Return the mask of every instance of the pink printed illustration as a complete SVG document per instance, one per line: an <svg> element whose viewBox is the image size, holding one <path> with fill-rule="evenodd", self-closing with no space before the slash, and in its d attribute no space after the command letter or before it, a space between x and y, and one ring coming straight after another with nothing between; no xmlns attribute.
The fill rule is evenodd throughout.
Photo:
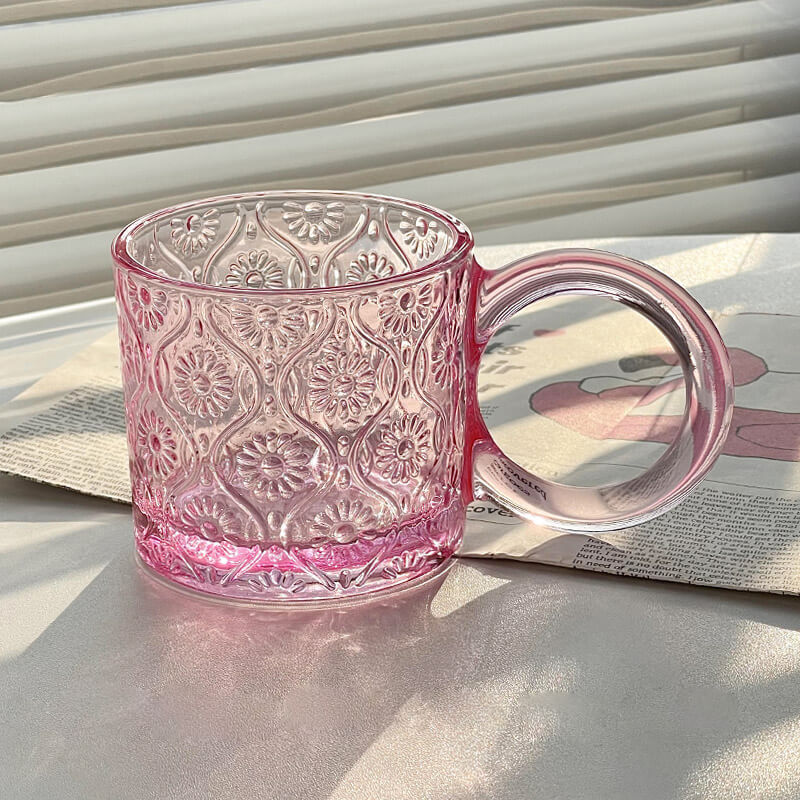
<svg viewBox="0 0 800 800"><path fill-rule="evenodd" d="M531 395L529 401L531 410L552 420L567 428L594 439L615 439L629 441L643 441L669 444L674 440L682 422L681 414L659 414L631 413L651 406L668 395L682 390L683 376L655 385L632 378L617 378L618 385L595 392L585 387L589 379L556 382L540 388ZM726 455L763 458L780 461L800 461L800 413L741 405L737 402L729 435L723 450ZM765 359L756 353L739 347L729 347L736 388L755 384L773 374L799 374L771 370ZM671 351L620 360L621 371L629 374L659 366L678 367L678 357Z"/></svg>

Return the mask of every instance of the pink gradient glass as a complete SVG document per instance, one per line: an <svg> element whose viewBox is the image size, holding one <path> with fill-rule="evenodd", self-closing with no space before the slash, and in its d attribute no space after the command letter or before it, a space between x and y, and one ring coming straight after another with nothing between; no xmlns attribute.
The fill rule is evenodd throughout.
<svg viewBox="0 0 800 800"><path fill-rule="evenodd" d="M534 255L492 272L476 264L470 231L450 214L410 201L344 192L285 191L212 198L160 211L132 223L114 240L113 249L137 552L143 563L167 579L200 592L248 601L301 601L349 597L417 581L443 567L460 548L467 503L474 497L491 497L534 522L566 531L603 531L648 520L679 502L710 468L724 442L732 408L731 372L725 348L710 318L684 290L651 267L617 255L587 250L559 250ZM567 293L604 295L639 310L665 333L682 360L686 382L686 411L679 436L647 473L618 485L590 489L560 485L528 473L498 450L477 409L476 378L482 351L494 331L514 313L535 300Z"/></svg>

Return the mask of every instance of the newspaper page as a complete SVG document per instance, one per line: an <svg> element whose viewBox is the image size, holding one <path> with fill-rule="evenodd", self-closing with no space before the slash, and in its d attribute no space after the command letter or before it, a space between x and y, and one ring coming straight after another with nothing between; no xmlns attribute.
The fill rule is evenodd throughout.
<svg viewBox="0 0 800 800"><path fill-rule="evenodd" d="M12 426L0 436L0 471L88 494L128 503L131 499L118 345L116 330L112 330L64 364L46 375L3 408L4 416L12 420Z"/></svg>
<svg viewBox="0 0 800 800"><path fill-rule="evenodd" d="M556 532L525 522L494 503L478 501L470 506L462 556L508 558L631 576L745 590L800 594L800 355L795 343L800 339L800 264L794 252L800 237L743 236L724 238L652 261L688 285L706 278L692 289L711 311L728 345L734 368L737 398L731 432L720 459L702 485L680 506L650 523L594 536ZM515 316L491 341L480 366L479 397L482 412L498 444L520 465L544 477L575 485L603 485L635 476L655 461L672 439L683 412L683 379L675 356L661 333L631 310L596 298L572 297L541 303ZM12 406L33 411L0 437L0 470L123 502L130 502L123 410L114 330L78 356L48 375L12 402Z"/></svg>

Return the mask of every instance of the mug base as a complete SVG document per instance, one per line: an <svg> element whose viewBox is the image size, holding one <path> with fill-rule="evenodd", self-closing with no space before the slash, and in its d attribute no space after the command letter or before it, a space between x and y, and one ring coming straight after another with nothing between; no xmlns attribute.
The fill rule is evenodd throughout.
<svg viewBox="0 0 800 800"><path fill-rule="evenodd" d="M455 555L450 556L425 572L413 577L390 583L380 588L371 587L358 594L334 594L314 599L306 598L257 599L226 595L197 589L177 581L156 570L146 562L136 549L134 556L136 564L147 579L167 588L171 591L201 602L229 606L259 609L266 613L271 611L308 610L333 607L341 608L379 601L388 597L393 601L443 580L456 561Z"/></svg>
<svg viewBox="0 0 800 800"><path fill-rule="evenodd" d="M136 558L148 573L167 585L207 598L249 605L276 606L340 603L414 587L436 577L448 568L461 543L465 516L463 504L457 503L430 517L417 520L382 535L344 545L331 545L320 547L241 546L226 542L213 542L148 519L141 513L136 513Z"/></svg>

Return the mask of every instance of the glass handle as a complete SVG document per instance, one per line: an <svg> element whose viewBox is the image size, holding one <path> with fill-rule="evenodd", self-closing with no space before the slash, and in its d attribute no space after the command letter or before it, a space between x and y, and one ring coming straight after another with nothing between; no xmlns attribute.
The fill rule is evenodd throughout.
<svg viewBox="0 0 800 800"><path fill-rule="evenodd" d="M586 294L607 297L635 309L655 324L668 338L680 359L685 379L686 401L683 420L675 439L654 465L637 477L618 484L591 488L566 486L539 477L522 468L502 452L490 435L477 409L477 395L473 394L473 494L479 498L492 498L519 515L541 525L565 531L592 532L615 529L649 520L679 503L713 465L728 433L733 407L733 379L728 355L717 328L702 307L680 286L650 266L619 255L585 249L561 249L528 256L495 271L480 269L476 311L476 343L480 354L497 328L515 313L536 300L568 294Z"/></svg>

